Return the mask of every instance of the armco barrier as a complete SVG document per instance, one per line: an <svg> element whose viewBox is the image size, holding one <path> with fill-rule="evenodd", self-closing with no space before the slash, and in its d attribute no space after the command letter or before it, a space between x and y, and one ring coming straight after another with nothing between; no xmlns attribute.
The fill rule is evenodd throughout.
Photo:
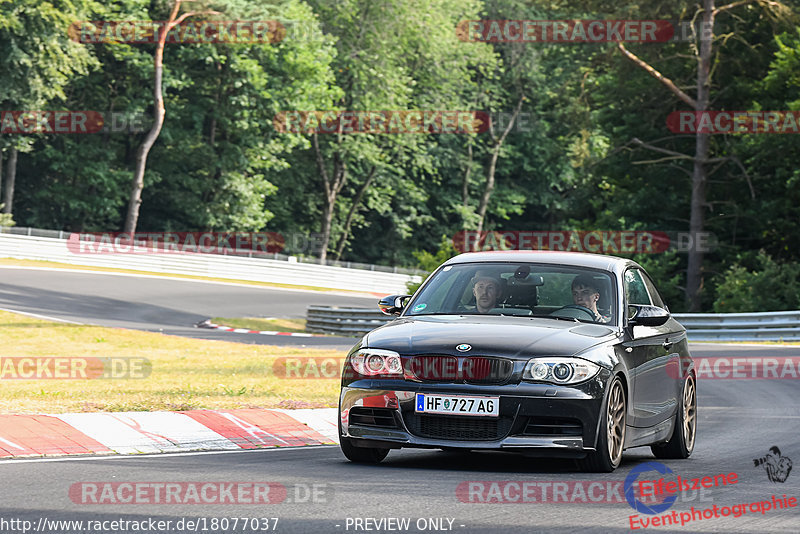
<svg viewBox="0 0 800 534"><path fill-rule="evenodd" d="M362 335L371 330L380 326L393 319L376 309L317 306L308 306L306 318L306 330L312 332L327 333L350 336Z"/></svg>
<svg viewBox="0 0 800 534"><path fill-rule="evenodd" d="M105 254L74 254L67 247L68 232L26 229L31 235L8 234L9 228L0 228L0 258L43 260L77 265L116 268L174 274L198 275L224 279L256 281L392 294L405 293L407 281L420 281L420 276L375 270L357 269L298 262L297 258L284 256L284 259L195 253ZM15 231L26 231L15 227ZM46 237L35 235L46 233Z"/></svg>
<svg viewBox="0 0 800 534"><path fill-rule="evenodd" d="M690 341L752 341L765 340L769 341L786 340L800 340L800 311L735 313L715 314L698 314L694 313L674 314L675 318L686 328Z"/></svg>
<svg viewBox="0 0 800 534"><path fill-rule="evenodd" d="M759 341L800 340L800 311L789 312L774 312L727 314L674 314L675 319L685 326L690 341ZM319 306L310 306L307 311L307 327L309 331L343 335L362 335L394 318L384 315L378 309L360 308L343 308Z"/></svg>

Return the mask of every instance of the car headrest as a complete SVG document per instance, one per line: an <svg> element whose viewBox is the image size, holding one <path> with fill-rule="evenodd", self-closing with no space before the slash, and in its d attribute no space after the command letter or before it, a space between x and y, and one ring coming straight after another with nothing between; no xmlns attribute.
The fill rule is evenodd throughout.
<svg viewBox="0 0 800 534"><path fill-rule="evenodd" d="M538 305L538 294L536 285L516 283L509 283L505 291L506 297L504 303L507 306L522 307L527 307L532 308Z"/></svg>

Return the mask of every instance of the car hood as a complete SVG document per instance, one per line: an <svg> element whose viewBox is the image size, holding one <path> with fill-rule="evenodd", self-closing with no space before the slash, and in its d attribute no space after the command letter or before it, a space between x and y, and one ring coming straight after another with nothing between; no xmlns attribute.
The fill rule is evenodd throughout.
<svg viewBox="0 0 800 534"><path fill-rule="evenodd" d="M573 323L551 319L518 317L447 315L400 318L367 334L362 343L362 347L387 349L403 354L460 354L454 347L466 343L472 347L468 354L492 355L512 357L528 357L532 355L567 356L575 354L616 337L617 331L605 325L585 323Z"/></svg>

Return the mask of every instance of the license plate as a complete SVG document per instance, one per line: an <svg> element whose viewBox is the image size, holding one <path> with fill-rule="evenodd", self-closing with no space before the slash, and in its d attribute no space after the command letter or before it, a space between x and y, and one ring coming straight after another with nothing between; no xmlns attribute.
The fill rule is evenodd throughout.
<svg viewBox="0 0 800 534"><path fill-rule="evenodd" d="M479 416L488 416L499 417L499 397L489 397L437 395L416 393L415 413L464 415Z"/></svg>

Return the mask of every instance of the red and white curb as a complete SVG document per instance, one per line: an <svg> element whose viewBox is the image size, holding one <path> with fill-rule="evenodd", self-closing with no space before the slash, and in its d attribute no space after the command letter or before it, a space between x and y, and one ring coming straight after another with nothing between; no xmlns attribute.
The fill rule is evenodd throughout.
<svg viewBox="0 0 800 534"><path fill-rule="evenodd" d="M317 337L324 336L324 334L296 333L294 332L266 331L262 331L239 328L234 328L215 324L210 322L210 320L206 320L193 325L197 328L214 329L235 333L257 334L264 335L292 336L297 337Z"/></svg>
<svg viewBox="0 0 800 534"><path fill-rule="evenodd" d="M290 447L338 443L337 408L287 410L277 409L198 410L170 412L73 413L54 415L0 415L0 458L86 454L130 454L208 450L232 450L271 447Z"/></svg>

